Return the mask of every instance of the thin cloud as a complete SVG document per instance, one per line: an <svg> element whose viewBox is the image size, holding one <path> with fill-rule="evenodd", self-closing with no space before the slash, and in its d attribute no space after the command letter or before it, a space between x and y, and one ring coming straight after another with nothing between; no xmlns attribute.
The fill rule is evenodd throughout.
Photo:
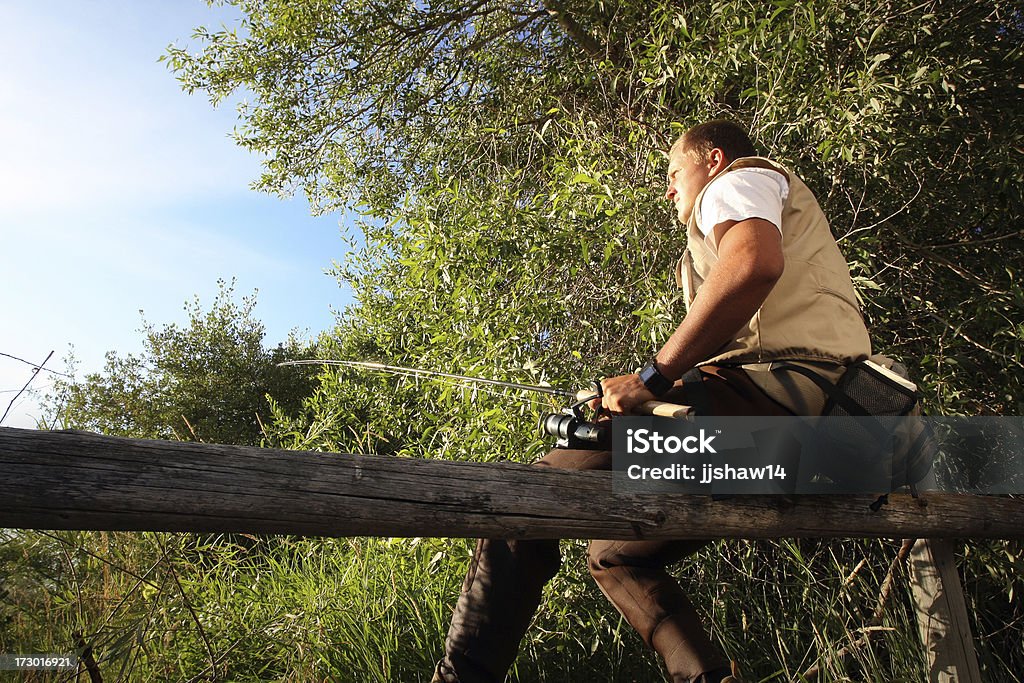
<svg viewBox="0 0 1024 683"><path fill-rule="evenodd" d="M152 40L142 45L132 42L124 26L48 26L46 40L40 40L39 19L25 14L11 18L12 8L5 8L0 16L0 62L6 63L0 75L0 205L8 215L78 211L115 203L134 206L246 191L237 178L257 176L259 161L233 144L228 133L235 120L230 108L211 114L207 101L182 94L175 79L158 60Z"/></svg>
<svg viewBox="0 0 1024 683"><path fill-rule="evenodd" d="M258 317L267 325L269 338L281 340L291 327L323 329L333 323L328 305L340 307L352 299L320 272L343 250L334 220L310 219L304 202L284 203L254 194L246 185L259 174L259 161L228 138L236 116L230 108L214 112L202 96L187 97L158 58L170 42L185 43L196 25L226 22L238 8L152 0L50 0L40 3L0 3L0 269L11 286L0 292L0 307L12 324L0 334L0 350L30 358L56 347L59 356L73 343L81 374L101 370L106 349L126 353L140 350L139 308L156 324L180 320L182 304L198 293L206 306L216 294L216 279L237 277L241 295L259 289ZM5 424L32 425L39 406L24 396ZM0 390L18 386L16 370L0 368Z"/></svg>

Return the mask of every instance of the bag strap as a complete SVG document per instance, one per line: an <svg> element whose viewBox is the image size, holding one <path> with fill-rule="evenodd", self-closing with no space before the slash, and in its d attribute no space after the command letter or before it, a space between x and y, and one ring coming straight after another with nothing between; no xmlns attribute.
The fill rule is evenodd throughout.
<svg viewBox="0 0 1024 683"><path fill-rule="evenodd" d="M701 416L712 415L710 395L707 388L704 383L703 376L698 367L694 367L687 371L681 378L684 384L687 399L691 406L695 415Z"/></svg>
<svg viewBox="0 0 1024 683"><path fill-rule="evenodd" d="M772 371L777 370L787 370L795 372L811 380L826 394L831 401L841 407L852 416L865 417L872 417L869 411L827 379L818 373L805 367L786 363L781 363L772 367Z"/></svg>
<svg viewBox="0 0 1024 683"><path fill-rule="evenodd" d="M833 403L841 407L852 416L873 418L862 422L863 426L882 442L889 437L887 430L882 426L877 417L870 414L868 410L823 376L806 367L785 363L780 363L772 367L773 372L776 369L793 371L809 379L821 389ZM910 486L911 493L917 498L916 482L910 482L911 464L909 457L903 461L905 483ZM873 503L869 507L873 512L877 512L881 507L889 502L887 494L883 494ZM927 434L920 434L914 442L915 447L927 438ZM894 456L893 465L894 469L898 466Z"/></svg>

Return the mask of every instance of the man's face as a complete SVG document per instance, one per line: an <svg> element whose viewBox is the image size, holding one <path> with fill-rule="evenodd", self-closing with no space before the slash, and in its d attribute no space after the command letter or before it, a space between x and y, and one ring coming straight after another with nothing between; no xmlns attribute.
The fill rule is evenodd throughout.
<svg viewBox="0 0 1024 683"><path fill-rule="evenodd" d="M700 192L716 173L718 164L714 162L715 153L721 150L713 150L711 158L703 161L698 160L694 154L686 149L685 143L679 147L670 157L667 177L669 182L665 197L672 202L676 209L678 220L685 225L688 221L693 210L696 198Z"/></svg>

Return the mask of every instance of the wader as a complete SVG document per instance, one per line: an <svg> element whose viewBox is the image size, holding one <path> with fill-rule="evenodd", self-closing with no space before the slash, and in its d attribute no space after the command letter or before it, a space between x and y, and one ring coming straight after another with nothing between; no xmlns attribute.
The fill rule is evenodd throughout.
<svg viewBox="0 0 1024 683"><path fill-rule="evenodd" d="M539 604L544 584L556 574L561 563L558 540L526 540L480 539L471 561L446 640L444 658L436 665L434 681L441 683L502 683L517 654L519 644ZM664 569L708 545L706 540L628 541L595 540L589 544L589 570L604 594L647 643L661 655L672 683L718 683L730 674L729 662L709 639L698 614L677 581ZM694 406L696 413L727 416L794 414L768 397L738 368L705 366L684 376L661 400ZM578 470L611 470L611 451L555 449L533 465Z"/></svg>

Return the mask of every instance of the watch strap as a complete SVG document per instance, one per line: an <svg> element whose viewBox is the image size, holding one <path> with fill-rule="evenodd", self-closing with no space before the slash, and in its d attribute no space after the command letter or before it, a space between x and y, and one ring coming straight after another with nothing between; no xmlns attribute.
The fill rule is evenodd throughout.
<svg viewBox="0 0 1024 683"><path fill-rule="evenodd" d="M640 379L648 390L657 397L660 397L666 393L672 388L674 383L663 375L658 369L653 359L649 364L640 370L639 375Z"/></svg>

